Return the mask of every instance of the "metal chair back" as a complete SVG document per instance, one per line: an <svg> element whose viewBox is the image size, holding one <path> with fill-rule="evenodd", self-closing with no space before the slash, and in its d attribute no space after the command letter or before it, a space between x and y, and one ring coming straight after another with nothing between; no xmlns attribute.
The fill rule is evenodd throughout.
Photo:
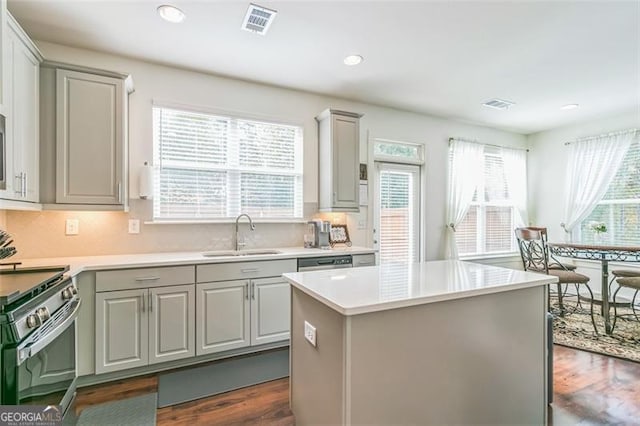
<svg viewBox="0 0 640 426"><path fill-rule="evenodd" d="M549 256L548 252L546 228L532 227L526 227L524 228L515 228L515 234L517 239L523 265L525 271L543 272L548 275L549 269Z"/></svg>

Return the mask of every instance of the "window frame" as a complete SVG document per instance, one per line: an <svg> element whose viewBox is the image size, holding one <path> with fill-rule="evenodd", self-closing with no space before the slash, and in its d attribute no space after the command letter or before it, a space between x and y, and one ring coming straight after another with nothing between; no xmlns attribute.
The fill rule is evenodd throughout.
<svg viewBox="0 0 640 426"><path fill-rule="evenodd" d="M502 257L516 255L519 253L515 238L515 234L511 232L510 237L511 249L504 251L495 251L489 252L485 251L487 242L486 223L487 208L496 207L510 207L510 217L512 228L515 226L516 218L516 208L512 200L506 200L486 201L484 196L486 184L483 172L483 178L479 183L476 189L476 199L470 203L470 208L477 208L476 221L476 228L480 232L476 232L476 251L471 253L459 253L461 259L479 258ZM483 162L486 156L502 157L501 151L497 152L487 152L487 148L492 146L486 145L483 154ZM477 251L480 247L484 251Z"/></svg>
<svg viewBox="0 0 640 426"><path fill-rule="evenodd" d="M182 104L178 103L153 100L151 108L151 119L153 154L154 163L153 170L154 180L153 197L155 200L159 196L160 186L160 141L155 121L155 109L168 109L181 112L208 115L228 119L236 126L238 121L257 122L271 125L292 127L296 128L299 136L294 143L294 161L299 171L284 170L276 173L280 176L292 176L299 179L299 185L294 183L294 216L282 217L251 217L255 223L302 223L306 222L304 215L304 140L305 128L303 124L270 116ZM238 155L234 160L227 159L225 166L215 165L207 167L192 167L193 170L197 169L209 171L223 171L228 174L227 180L231 174L237 175L233 181L238 184L234 186L228 185L226 194L230 194L230 190L234 189L238 191L237 200L238 214L242 214L240 187L242 173L252 173L251 169L244 166L240 167L236 164L239 159L239 147L231 150L227 145L226 155L233 151ZM177 218L163 217L156 214L156 204L154 200L151 212L152 220L144 223L151 224L195 224L218 223L233 223L237 218L232 216L227 217ZM230 207L231 197L227 197L226 208L227 214L234 209ZM269 175L274 173L267 171L258 171L257 174ZM185 166L182 170L191 169ZM234 163L237 167L233 168Z"/></svg>

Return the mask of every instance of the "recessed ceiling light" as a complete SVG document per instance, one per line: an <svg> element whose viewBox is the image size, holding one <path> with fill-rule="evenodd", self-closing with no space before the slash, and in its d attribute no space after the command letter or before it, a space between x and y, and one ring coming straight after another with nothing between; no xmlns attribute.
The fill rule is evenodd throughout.
<svg viewBox="0 0 640 426"><path fill-rule="evenodd" d="M178 23L182 22L185 18L185 14L181 10L174 6L168 5L162 5L157 8L158 14L165 20L172 23Z"/></svg>
<svg viewBox="0 0 640 426"><path fill-rule="evenodd" d="M344 61L343 61L345 65L352 66L360 64L363 60L363 57L360 55L350 55L346 57L345 56Z"/></svg>
<svg viewBox="0 0 640 426"><path fill-rule="evenodd" d="M579 107L579 104L568 104L563 106L559 109L564 110L571 110L575 109Z"/></svg>

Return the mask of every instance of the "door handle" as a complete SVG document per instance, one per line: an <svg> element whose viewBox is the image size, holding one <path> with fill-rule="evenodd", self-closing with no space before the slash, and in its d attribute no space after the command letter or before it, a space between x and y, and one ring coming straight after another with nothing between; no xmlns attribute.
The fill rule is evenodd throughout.
<svg viewBox="0 0 640 426"><path fill-rule="evenodd" d="M161 278L158 276L151 276L147 277L141 277L135 278L135 281L139 282L148 281L153 281L158 280Z"/></svg>
<svg viewBox="0 0 640 426"><path fill-rule="evenodd" d="M149 312L153 312L153 296L150 292L148 295L149 301Z"/></svg>
<svg viewBox="0 0 640 426"><path fill-rule="evenodd" d="M251 287L251 296L252 300L255 300L255 282L252 282Z"/></svg>
<svg viewBox="0 0 640 426"><path fill-rule="evenodd" d="M241 272L244 273L255 273L259 272L259 269L257 268L249 268L245 269L241 269Z"/></svg>
<svg viewBox="0 0 640 426"><path fill-rule="evenodd" d="M118 203L122 203L122 184L123 183L119 182L117 184L117 191Z"/></svg>
<svg viewBox="0 0 640 426"><path fill-rule="evenodd" d="M145 298L143 294L141 297L141 310L144 314L145 310Z"/></svg>
<svg viewBox="0 0 640 426"><path fill-rule="evenodd" d="M23 185L24 181L23 178L23 174L22 172L19 174L15 175L14 183L16 179L19 180L20 188L19 190L14 190L14 193L20 195L18 196L23 196Z"/></svg>
<svg viewBox="0 0 640 426"><path fill-rule="evenodd" d="M248 300L249 298L249 281L245 282L244 291L245 299Z"/></svg>
<svg viewBox="0 0 640 426"><path fill-rule="evenodd" d="M23 193L22 195L25 199L27 196L27 173L25 172L23 173L22 174L22 191Z"/></svg>

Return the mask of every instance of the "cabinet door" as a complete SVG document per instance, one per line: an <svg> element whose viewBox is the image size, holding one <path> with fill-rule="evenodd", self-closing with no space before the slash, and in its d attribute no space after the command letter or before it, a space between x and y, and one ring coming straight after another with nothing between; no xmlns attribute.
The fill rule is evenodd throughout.
<svg viewBox="0 0 640 426"><path fill-rule="evenodd" d="M149 319L149 364L191 357L195 356L195 285L179 285L181 286L162 287L149 289L149 303L148 307Z"/></svg>
<svg viewBox="0 0 640 426"><path fill-rule="evenodd" d="M219 352L242 347L249 346L250 340L249 281L227 281L212 283L197 284L196 289L197 293L196 298L196 355Z"/></svg>
<svg viewBox="0 0 640 426"><path fill-rule="evenodd" d="M359 210L359 120L358 118L333 114L331 118L332 122L333 168L333 207L338 208L354 209Z"/></svg>
<svg viewBox="0 0 640 426"><path fill-rule="evenodd" d="M290 284L279 277L278 278L256 279L251 281L251 344L256 345L286 340L290 337Z"/></svg>
<svg viewBox="0 0 640 426"><path fill-rule="evenodd" d="M123 205L123 182L124 145L123 122L124 98L123 81L119 79L60 69L56 71L56 128L57 163L56 172L56 202L61 203Z"/></svg>
<svg viewBox="0 0 640 426"><path fill-rule="evenodd" d="M10 46L11 64L11 78L12 82L10 98L11 102L11 131L8 136L13 148L13 171L12 175L15 200L39 202L39 60L24 44L10 26L8 33Z"/></svg>
<svg viewBox="0 0 640 426"><path fill-rule="evenodd" d="M148 291L144 289L96 293L96 374L143 366L148 365L148 317L146 309Z"/></svg>

